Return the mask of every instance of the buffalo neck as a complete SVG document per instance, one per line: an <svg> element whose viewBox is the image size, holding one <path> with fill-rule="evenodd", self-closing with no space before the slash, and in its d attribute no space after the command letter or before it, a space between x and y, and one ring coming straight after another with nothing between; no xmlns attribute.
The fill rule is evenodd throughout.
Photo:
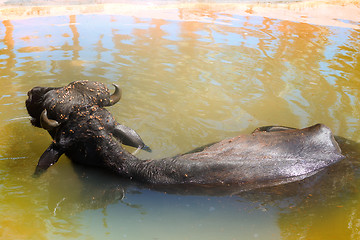
<svg viewBox="0 0 360 240"><path fill-rule="evenodd" d="M178 161L176 157L166 158L154 160L142 160L131 154L120 146L116 141L112 140L110 143L105 145L106 147L102 149L100 158L103 159L103 165L107 168L123 177L146 183L157 184L163 184L186 183L188 179L187 180L188 161Z"/></svg>

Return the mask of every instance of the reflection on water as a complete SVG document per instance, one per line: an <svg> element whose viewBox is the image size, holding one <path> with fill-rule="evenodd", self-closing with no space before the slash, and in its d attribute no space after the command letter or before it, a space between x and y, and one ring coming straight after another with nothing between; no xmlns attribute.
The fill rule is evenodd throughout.
<svg viewBox="0 0 360 240"><path fill-rule="evenodd" d="M51 16L4 20L0 28L0 238L15 239L207 239L359 239L359 195L360 167L359 133L360 45L360 22L348 21L346 26L327 26L267 17L236 14L210 4L207 9L203 6L177 9L176 18L168 17L166 8L161 16L147 15L145 11L138 14L58 14ZM346 160L304 181L268 189L263 189L232 195L222 189L153 189L120 179L106 172L72 165L65 156L40 179L30 178L39 157L49 144L50 138L43 130L31 128L24 105L27 91L35 86L61 86L78 79L86 79L121 85L124 93L123 100L109 109L119 122L137 130L147 144L153 149L153 153L141 152L140 158L159 158L185 152L199 146L241 133L248 133L258 126L274 124L302 127L321 122L330 127L339 138Z"/></svg>

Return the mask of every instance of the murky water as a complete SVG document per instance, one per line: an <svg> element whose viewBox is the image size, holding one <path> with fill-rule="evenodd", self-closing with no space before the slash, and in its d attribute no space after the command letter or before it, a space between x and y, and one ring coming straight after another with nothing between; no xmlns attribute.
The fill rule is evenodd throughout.
<svg viewBox="0 0 360 240"><path fill-rule="evenodd" d="M238 7L220 6L213 4L195 5L187 7L162 7L159 12L155 5L143 10L104 5L102 13L88 14L100 8L89 4L75 11L38 7L12 10L12 17L3 17L0 29L0 238L5 239L360 239L360 127L359 123L360 113L360 21L330 17L321 22L301 16L304 20L282 18L269 10L262 13L256 6L236 13ZM347 159L307 180L283 186L232 195L210 189L205 192L185 192L176 189L172 192L156 191L118 178L105 171L74 166L65 156L37 180L31 177L39 157L52 140L45 131L31 126L24 104L27 91L35 86L62 86L72 81L86 79L108 83L116 83L123 88L123 100L109 109L118 121L136 130L153 150L153 153L140 152L140 158L158 158L179 154L208 143L249 132L261 125L285 125L295 127L304 127L320 122L329 126L338 137ZM317 4L303 7L311 12ZM121 12L109 12L109 8L121 9ZM350 5L355 11L360 5Z"/></svg>

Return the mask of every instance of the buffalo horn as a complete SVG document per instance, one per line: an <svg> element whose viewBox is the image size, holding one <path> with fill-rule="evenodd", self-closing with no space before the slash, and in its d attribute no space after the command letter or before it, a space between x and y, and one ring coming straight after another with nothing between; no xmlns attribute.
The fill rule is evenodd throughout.
<svg viewBox="0 0 360 240"><path fill-rule="evenodd" d="M121 98L122 94L122 90L115 84L112 85L115 87L115 90L113 94L111 95L110 100L110 106L111 106L117 103Z"/></svg>
<svg viewBox="0 0 360 240"><path fill-rule="evenodd" d="M48 119L47 115L47 111L46 109L42 111L40 118L40 123L41 127L45 129L46 130L52 130L54 128L58 127L60 125L56 120Z"/></svg>

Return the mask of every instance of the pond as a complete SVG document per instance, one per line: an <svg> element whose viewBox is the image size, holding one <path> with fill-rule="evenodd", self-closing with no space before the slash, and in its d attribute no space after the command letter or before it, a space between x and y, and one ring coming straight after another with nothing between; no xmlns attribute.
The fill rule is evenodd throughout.
<svg viewBox="0 0 360 240"><path fill-rule="evenodd" d="M346 239L360 239L360 106L360 6L359 1L345 1L299 2L288 3L164 1L155 2L115 3L111 1L100 3L59 5L58 1L31 2L24 6L22 1L0 1L0 52L0 239ZM73 81L83 79L104 82L110 89L113 82L123 89L123 99L117 104L108 108L119 122L136 130L153 152L140 152L137 156L143 159L155 159L183 153L203 145L241 134L247 134L257 127L265 125L282 125L300 128L321 122L333 130L346 156L345 160L305 180L281 186L228 195L213 188L197 192L152 190L133 182L126 181L106 171L74 165L64 156L40 178L32 177L38 159L52 140L44 130L31 126L24 104L28 91L35 86L63 86Z"/></svg>

